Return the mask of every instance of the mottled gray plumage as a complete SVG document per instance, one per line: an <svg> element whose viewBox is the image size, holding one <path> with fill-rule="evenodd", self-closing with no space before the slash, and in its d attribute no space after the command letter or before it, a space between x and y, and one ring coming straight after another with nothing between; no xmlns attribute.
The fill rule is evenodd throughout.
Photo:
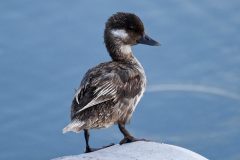
<svg viewBox="0 0 240 160"><path fill-rule="evenodd" d="M113 61L111 62L103 63L89 70L84 77L81 86L74 99L72 103L72 107L71 116L72 121L77 120L85 122L83 126L76 128L76 131L79 131L84 128L85 129L107 127L119 121L126 123L130 118L137 102L145 88L146 80L142 67L137 63L135 59L130 60L132 61L126 62L117 62ZM92 102L94 103L87 108L81 111L85 106Z"/></svg>
<svg viewBox="0 0 240 160"><path fill-rule="evenodd" d="M123 133L125 137L131 135L125 130L124 126L130 119L135 108L143 94L146 86L146 78L143 67L133 55L131 48L131 46L140 43L152 45L158 45L158 43L145 35L143 24L139 18L135 15L130 13L124 13L120 12L115 14L111 17L107 21L104 33L104 41L107 49L112 59L110 62L102 63L91 69L86 73L79 88L76 93L72 102L71 111L71 123L64 128L63 132L73 131L76 132L83 130L85 131L86 144L88 148L86 150L90 151L90 147L88 145L88 140L89 136L88 129L97 128L108 127L116 123L120 125L120 129Z"/></svg>

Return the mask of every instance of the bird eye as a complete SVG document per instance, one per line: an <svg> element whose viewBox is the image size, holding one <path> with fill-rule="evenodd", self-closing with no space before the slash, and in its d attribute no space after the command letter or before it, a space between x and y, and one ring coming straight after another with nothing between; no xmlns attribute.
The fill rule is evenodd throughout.
<svg viewBox="0 0 240 160"><path fill-rule="evenodd" d="M129 30L135 30L134 26L129 26Z"/></svg>

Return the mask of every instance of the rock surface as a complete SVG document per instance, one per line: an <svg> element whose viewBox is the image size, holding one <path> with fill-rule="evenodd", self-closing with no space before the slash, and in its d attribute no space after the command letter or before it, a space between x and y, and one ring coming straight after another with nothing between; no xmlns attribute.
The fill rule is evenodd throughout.
<svg viewBox="0 0 240 160"><path fill-rule="evenodd" d="M60 157L53 160L206 160L208 159L200 155L189 150L180 147L167 144L158 143L154 142L145 142L139 141L141 142L137 142L121 145L116 145L97 151L91 153L76 155Z"/></svg>

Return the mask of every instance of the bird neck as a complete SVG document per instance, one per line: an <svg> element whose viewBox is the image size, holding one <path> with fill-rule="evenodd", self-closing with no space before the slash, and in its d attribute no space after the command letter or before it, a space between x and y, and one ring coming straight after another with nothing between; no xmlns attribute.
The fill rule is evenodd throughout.
<svg viewBox="0 0 240 160"><path fill-rule="evenodd" d="M107 35L105 38L105 44L110 56L111 56L112 60L115 61L132 61L134 58L131 47L131 45L127 44L125 44L121 41L118 39L114 37L110 36Z"/></svg>

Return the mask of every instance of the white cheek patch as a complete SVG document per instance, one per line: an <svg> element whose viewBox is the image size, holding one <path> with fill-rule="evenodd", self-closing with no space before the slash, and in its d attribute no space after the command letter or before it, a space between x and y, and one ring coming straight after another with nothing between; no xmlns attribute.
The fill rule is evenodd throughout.
<svg viewBox="0 0 240 160"><path fill-rule="evenodd" d="M118 37L119 38L124 39L128 38L128 33L123 29L113 29L115 30L111 30L111 34L112 33L114 37Z"/></svg>
<svg viewBox="0 0 240 160"><path fill-rule="evenodd" d="M121 29L115 29L111 30L111 33L114 37L119 38L123 40L127 39L128 37L129 39L129 36L127 32L125 31L127 30ZM130 45L124 45L122 44L119 46L120 48L121 53L128 54L132 52L131 47Z"/></svg>
<svg viewBox="0 0 240 160"><path fill-rule="evenodd" d="M130 45L121 45L120 48L121 52L127 54L131 53L132 52L131 47Z"/></svg>

